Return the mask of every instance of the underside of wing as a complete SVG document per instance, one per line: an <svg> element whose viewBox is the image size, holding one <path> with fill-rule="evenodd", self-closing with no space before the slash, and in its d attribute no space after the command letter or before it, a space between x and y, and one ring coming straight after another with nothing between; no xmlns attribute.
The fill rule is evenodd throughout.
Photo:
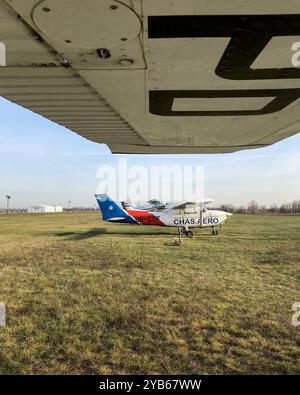
<svg viewBox="0 0 300 395"><path fill-rule="evenodd" d="M266 146L297 133L300 129L300 6L299 0L254 0L250 2L245 0L184 0L63 0L0 0L0 95L57 123L95 142L106 143L113 153L223 153Z"/></svg>

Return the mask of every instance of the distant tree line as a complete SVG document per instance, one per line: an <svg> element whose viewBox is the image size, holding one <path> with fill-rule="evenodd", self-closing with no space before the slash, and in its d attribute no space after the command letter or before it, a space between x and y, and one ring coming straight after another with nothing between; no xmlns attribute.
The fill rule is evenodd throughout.
<svg viewBox="0 0 300 395"><path fill-rule="evenodd" d="M231 204L223 204L218 208L222 210L234 213L249 214L258 214L262 213L263 214L267 213L284 214L300 214L300 200L291 202L292 203L287 203L279 205L273 204L271 206L261 205L255 201L251 200L247 207L243 206L235 206Z"/></svg>

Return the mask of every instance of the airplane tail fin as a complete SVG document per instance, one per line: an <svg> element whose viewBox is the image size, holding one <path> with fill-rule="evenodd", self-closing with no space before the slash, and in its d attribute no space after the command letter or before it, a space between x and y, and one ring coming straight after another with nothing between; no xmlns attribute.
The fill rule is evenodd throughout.
<svg viewBox="0 0 300 395"><path fill-rule="evenodd" d="M99 206L99 208L105 221L118 222L132 223L136 223L136 222L133 217L132 217L122 208L113 200L106 194L96 194L95 196Z"/></svg>

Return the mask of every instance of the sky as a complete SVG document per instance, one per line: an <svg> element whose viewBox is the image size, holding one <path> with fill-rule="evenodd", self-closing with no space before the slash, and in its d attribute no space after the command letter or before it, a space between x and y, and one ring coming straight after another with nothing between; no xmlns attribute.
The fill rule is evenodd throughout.
<svg viewBox="0 0 300 395"><path fill-rule="evenodd" d="M99 168L107 164L116 164L120 156L112 155L106 145L94 143L38 115L0 98L0 208L6 205L5 195L11 195L11 208L25 208L39 204L63 206L67 207L70 200L72 207L76 206L95 207L94 193L99 191ZM129 164L157 165L196 164L204 168L203 192L205 197L214 199L216 204L229 203L236 205L246 205L252 200L268 205L285 203L300 199L300 132L298 134L266 148L242 151L231 154L191 155L157 155L143 156L139 155L129 156Z"/></svg>

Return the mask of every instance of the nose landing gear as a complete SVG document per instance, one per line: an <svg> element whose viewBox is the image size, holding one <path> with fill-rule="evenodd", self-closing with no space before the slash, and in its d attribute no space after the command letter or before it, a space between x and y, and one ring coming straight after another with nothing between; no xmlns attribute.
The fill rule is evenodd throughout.
<svg viewBox="0 0 300 395"><path fill-rule="evenodd" d="M219 234L219 230L217 228L213 228L212 233L213 236L217 236Z"/></svg>

